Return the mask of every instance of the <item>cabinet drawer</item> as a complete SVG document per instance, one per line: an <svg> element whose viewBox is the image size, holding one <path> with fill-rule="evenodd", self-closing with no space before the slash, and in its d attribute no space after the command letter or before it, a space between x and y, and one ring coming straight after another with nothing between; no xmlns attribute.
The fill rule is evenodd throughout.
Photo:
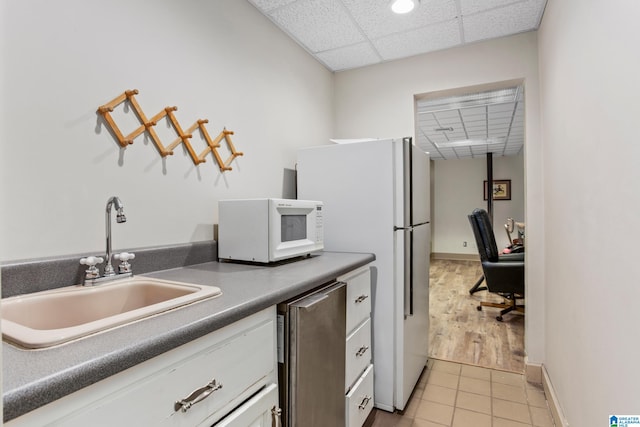
<svg viewBox="0 0 640 427"><path fill-rule="evenodd" d="M351 333L355 327L359 325L362 321L370 316L371 310L371 276L369 267L358 270L352 275L348 275L338 280L347 282L347 316L346 329L347 335Z"/></svg>
<svg viewBox="0 0 640 427"><path fill-rule="evenodd" d="M173 417L184 418L184 425L195 425L205 418L209 423L225 415L227 411L221 409L236 405L265 384L262 380L275 368L275 344L273 335L274 323L270 322L225 343L173 372L163 381L152 388L164 387L169 392L165 401L158 401L158 405L169 405ZM176 401L187 398L191 392L215 380L221 387L208 397L186 410L180 409L176 410ZM182 383L179 389L176 383Z"/></svg>
<svg viewBox="0 0 640 427"><path fill-rule="evenodd" d="M121 379L129 377L138 378L125 386L114 389L109 393L87 405L70 412L65 416L47 424L58 426L109 426L119 425L158 426L210 426L275 378L275 329L274 318L269 319L212 344L172 364L167 364L158 370L148 372L145 376L139 377L135 366L128 376L126 370L116 376ZM214 381L223 387L210 392L207 397L183 411L176 402L189 397L194 400L193 392ZM160 363L153 360L137 366ZM161 355L156 359L164 360L170 356ZM112 382L107 379L103 383Z"/></svg>
<svg viewBox="0 0 640 427"><path fill-rule="evenodd" d="M373 365L369 365L365 372L358 381L352 390L346 395L347 427L358 427L362 426L373 407Z"/></svg>
<svg viewBox="0 0 640 427"><path fill-rule="evenodd" d="M278 388L276 384L270 384L222 420L214 425L214 427L275 427L279 425L275 421L274 417L279 417L278 413L274 414L274 412L279 412L278 405Z"/></svg>
<svg viewBox="0 0 640 427"><path fill-rule="evenodd" d="M371 320L367 319L364 323L357 328L347 339L346 348L346 359L345 392L347 392L366 368L371 362Z"/></svg>

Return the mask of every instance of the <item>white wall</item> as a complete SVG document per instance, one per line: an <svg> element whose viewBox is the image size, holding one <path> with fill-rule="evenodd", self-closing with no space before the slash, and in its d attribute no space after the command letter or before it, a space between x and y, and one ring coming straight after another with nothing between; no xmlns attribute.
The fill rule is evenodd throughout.
<svg viewBox="0 0 640 427"><path fill-rule="evenodd" d="M605 425L610 414L638 414L640 410L640 345L637 338L640 313L637 305L640 300L640 265L637 258L640 229L638 218L640 203L640 145L638 141L640 57L638 53L640 2L619 0L601 2L574 0L549 0L539 35L539 51L545 187L546 336L546 367L570 425L587 427Z"/></svg>
<svg viewBox="0 0 640 427"><path fill-rule="evenodd" d="M483 198L483 184L487 177L485 156L474 159L442 160L434 161L434 206L432 251L439 254L465 254L478 255L475 239L467 218L474 208L486 208L487 203ZM494 201L493 207L496 241L500 249L510 244L503 226L509 216L516 221L524 221L524 170L523 155L504 157L493 157L494 179L511 179L511 200ZM517 237L515 230L511 237ZM467 247L462 246L466 240Z"/></svg>
<svg viewBox="0 0 640 427"><path fill-rule="evenodd" d="M9 260L75 253L99 253L104 250L104 208L109 195L121 196L129 222L113 226L114 248L139 247L212 239L217 216L217 199L232 197L282 196L284 168L294 168L297 147L325 143L332 134L332 75L244 0L196 0L147 2L142 0L59 0L5 1L0 37L3 41L2 118L9 125L0 130L2 162L0 166L2 209L0 259ZM233 171L220 174L211 157L197 168L180 146L172 157L162 159L151 143L142 136L122 152L96 113L97 107L134 87L139 90L138 101L149 118L166 106L178 105L177 116L184 129L200 118L209 118L208 130L214 137L225 127L234 131L233 144L246 155L233 162ZM194 138L197 153L205 147L204 142ZM156 127L166 133L164 122Z"/></svg>
<svg viewBox="0 0 640 427"><path fill-rule="evenodd" d="M526 125L524 165L526 189L525 202L525 220L527 224L526 282L527 306L525 345L528 361L532 363L541 363L544 355L544 292L543 281L544 263L543 259L544 237L541 152L539 125L537 34L530 32L368 67L337 73L335 77L335 137L342 138L365 137L394 137L414 134L414 95L431 92L505 81L523 79L525 87L525 115Z"/></svg>
<svg viewBox="0 0 640 427"><path fill-rule="evenodd" d="M4 22L4 16L5 2L0 2L0 22ZM2 108L0 108L0 135L6 124L4 120L4 114L1 113ZM2 376L2 356L0 351L0 395L2 395L2 383L3 385ZM0 84L0 107L2 107L2 100L5 96L4 89L5 84ZM3 55L5 47L4 40L0 38L0 58L3 58ZM0 68L0 82L4 82L4 64ZM0 207L0 224L4 222L4 209ZM3 150L1 149L2 145L2 141L0 139L0 165L4 165L2 162ZM0 243L4 240L2 229L0 229ZM3 185L4 181L2 174L0 174L0 187ZM4 198L0 197L0 203L4 206L6 202ZM3 412L3 398L0 402L0 412ZM0 274L0 289L2 289L1 278ZM2 425L2 421L0 421L0 425Z"/></svg>

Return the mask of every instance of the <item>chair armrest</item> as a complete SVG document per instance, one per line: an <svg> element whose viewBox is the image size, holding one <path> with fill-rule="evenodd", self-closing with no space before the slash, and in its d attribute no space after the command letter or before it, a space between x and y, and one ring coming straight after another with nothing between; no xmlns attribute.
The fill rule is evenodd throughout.
<svg viewBox="0 0 640 427"><path fill-rule="evenodd" d="M482 262L483 271L487 284L489 292L499 292L516 293L524 295L524 262L515 261L511 262L488 262Z"/></svg>

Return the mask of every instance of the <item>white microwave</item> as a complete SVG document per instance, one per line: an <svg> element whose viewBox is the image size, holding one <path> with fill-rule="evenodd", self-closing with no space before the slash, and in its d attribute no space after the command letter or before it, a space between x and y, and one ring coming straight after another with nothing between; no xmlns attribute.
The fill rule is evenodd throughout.
<svg viewBox="0 0 640 427"><path fill-rule="evenodd" d="M240 199L220 200L218 204L219 210L218 241L218 258L222 260L232 260L268 263L306 255L324 249L323 214L323 203L318 201L264 198L262 199Z"/></svg>

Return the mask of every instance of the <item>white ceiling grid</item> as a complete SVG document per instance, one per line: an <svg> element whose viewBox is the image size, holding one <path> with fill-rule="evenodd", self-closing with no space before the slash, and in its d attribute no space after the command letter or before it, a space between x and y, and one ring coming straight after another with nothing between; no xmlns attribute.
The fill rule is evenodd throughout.
<svg viewBox="0 0 640 427"><path fill-rule="evenodd" d="M417 100L416 145L430 154L433 160L484 157L486 153L491 152L497 157L516 155L520 154L524 145L524 95L521 87L518 87L515 98L509 101L488 101L484 105L466 106L456 104L452 99L443 98L441 106L434 107L429 105L433 100ZM466 145L469 141L477 141L477 145ZM496 143L486 144L486 141L499 141ZM456 147L456 143L464 144Z"/></svg>
<svg viewBox="0 0 640 427"><path fill-rule="evenodd" d="M391 0L249 0L252 4L329 69L335 71L350 69L443 49L478 41L537 29L547 0L422 0L413 12L403 15L395 15L390 8Z"/></svg>
<svg viewBox="0 0 640 427"><path fill-rule="evenodd" d="M370 65L475 42L538 29L547 0L422 0L411 13L396 16L390 9L391 0L248 0L260 11L331 71L338 71ZM524 141L524 108L522 88L517 88L515 99L486 101L479 105L477 101L455 97L439 100L422 100L417 102L417 116L416 145L430 153L432 159L450 159L485 156L488 151L497 156L517 155L522 152Z"/></svg>

